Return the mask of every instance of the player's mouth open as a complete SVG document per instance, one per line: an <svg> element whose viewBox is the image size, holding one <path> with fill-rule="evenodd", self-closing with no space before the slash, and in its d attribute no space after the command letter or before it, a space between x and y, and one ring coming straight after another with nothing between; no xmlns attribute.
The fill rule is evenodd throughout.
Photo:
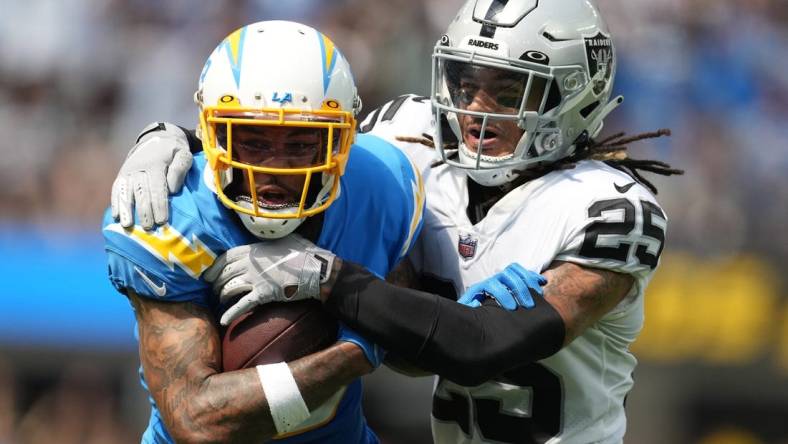
<svg viewBox="0 0 788 444"><path fill-rule="evenodd" d="M499 131L493 127L487 127L484 132L484 138L482 141L482 129L481 125L471 125L465 132L465 142L468 147L476 148L481 140L483 148L492 148L498 141Z"/></svg>
<svg viewBox="0 0 788 444"><path fill-rule="evenodd" d="M296 194L276 185L268 185L257 190L257 205L261 208L273 210L294 207L298 207L298 198ZM251 196L239 196L239 200L243 200L247 202L251 203Z"/></svg>

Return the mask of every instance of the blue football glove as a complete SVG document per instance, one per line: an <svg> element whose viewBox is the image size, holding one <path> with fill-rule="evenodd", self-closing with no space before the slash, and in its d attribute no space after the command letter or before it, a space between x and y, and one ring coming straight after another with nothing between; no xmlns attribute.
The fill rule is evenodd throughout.
<svg viewBox="0 0 788 444"><path fill-rule="evenodd" d="M368 361L369 361L373 368L379 368L385 357L386 351L380 347L366 339L353 330L348 327L343 323L340 323L337 341L351 342L359 346L363 351Z"/></svg>
<svg viewBox="0 0 788 444"><path fill-rule="evenodd" d="M511 311L516 310L519 305L528 309L534 307L534 295L543 297L542 286L548 282L542 275L524 268L516 263L512 263L502 271L483 281L471 286L457 301L461 304L472 307L479 307L486 298L492 297L505 309Z"/></svg>

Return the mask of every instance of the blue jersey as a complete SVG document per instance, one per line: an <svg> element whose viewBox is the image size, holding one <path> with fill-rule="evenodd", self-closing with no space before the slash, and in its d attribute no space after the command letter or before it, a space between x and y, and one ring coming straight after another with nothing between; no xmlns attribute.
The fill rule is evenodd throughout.
<svg viewBox="0 0 788 444"><path fill-rule="evenodd" d="M191 303L206 307L219 319L222 307L201 275L219 256L232 247L261 241L246 230L233 212L222 205L208 185L213 180L203 155L197 154L181 191L170 198L170 218L167 224L152 231L145 231L138 224L128 230L115 223L108 210L104 215L103 232L109 259L109 278L118 290L132 289L138 295L152 299ZM379 277L384 277L409 250L421 227L424 194L420 175L403 153L376 136L360 135L350 152L345 173L341 178L339 196L325 212L324 222L317 244L342 258L362 265ZM314 412L304 426L295 433L276 440L282 443L362 443L377 442L377 438L367 426L361 408L361 381L356 380ZM149 396L152 407L150 422L142 438L143 443L172 442L153 398ZM142 385L147 389L141 368Z"/></svg>

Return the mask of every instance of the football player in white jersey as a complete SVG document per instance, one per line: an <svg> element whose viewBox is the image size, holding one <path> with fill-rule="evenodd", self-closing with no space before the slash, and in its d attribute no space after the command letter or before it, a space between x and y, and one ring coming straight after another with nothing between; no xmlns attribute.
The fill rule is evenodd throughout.
<svg viewBox="0 0 788 444"><path fill-rule="evenodd" d="M624 144L662 132L625 139L621 135L598 140L604 119L623 99L610 97L617 63L611 35L594 4L587 0L553 2L490 0L468 0L437 44L433 57L433 85L430 97L402 96L370 114L360 129L395 142L420 168L428 192L422 234L410 257L422 292L394 287L337 258L320 296L328 310L372 340L421 367L440 375L433 399L433 436L436 442L548 442L552 443L621 442L626 428L624 400L631 387L635 358L628 350L643 325L643 293L657 266L664 244L667 219L654 197L655 189L637 170L667 175L681 173L660 162L628 159ZM505 298L507 292L521 297L526 290L499 278L510 262L541 272L548 278L543 297L510 312L488 305L472 310L450 301L465 293L461 301L470 305L487 293ZM228 282L242 270L255 266L251 258L222 273L219 282Z"/></svg>

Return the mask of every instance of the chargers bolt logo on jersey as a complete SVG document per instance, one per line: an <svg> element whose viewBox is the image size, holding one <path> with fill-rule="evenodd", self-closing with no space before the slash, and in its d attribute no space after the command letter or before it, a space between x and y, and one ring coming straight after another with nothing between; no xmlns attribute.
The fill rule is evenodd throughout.
<svg viewBox="0 0 788 444"><path fill-rule="evenodd" d="M111 231L125 235L147 250L171 270L177 265L195 279L200 277L203 271L212 265L217 255L212 251L194 234L190 240L170 225L164 225L154 231L149 232L136 225L130 230L124 229L117 223L106 226L105 231Z"/></svg>
<svg viewBox="0 0 788 444"><path fill-rule="evenodd" d="M468 259L472 258L475 254L478 241L473 238L471 234L465 235L460 234L458 244L458 251L461 257Z"/></svg>

